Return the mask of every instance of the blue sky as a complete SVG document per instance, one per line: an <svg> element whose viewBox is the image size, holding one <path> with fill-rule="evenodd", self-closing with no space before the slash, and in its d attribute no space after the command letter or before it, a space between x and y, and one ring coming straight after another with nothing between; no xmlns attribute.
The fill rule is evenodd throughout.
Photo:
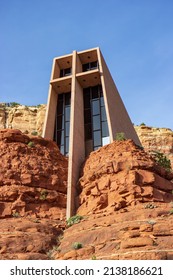
<svg viewBox="0 0 173 280"><path fill-rule="evenodd" d="M53 57L70 53L74 50L79 51L99 46L102 52L133 123L138 124L143 122L151 126L173 128L173 15L173 0L89 0L85 1L79 0L1 0L0 5L0 32L1 36L0 43L0 102L16 102L27 105L35 105L47 102L48 89Z"/></svg>

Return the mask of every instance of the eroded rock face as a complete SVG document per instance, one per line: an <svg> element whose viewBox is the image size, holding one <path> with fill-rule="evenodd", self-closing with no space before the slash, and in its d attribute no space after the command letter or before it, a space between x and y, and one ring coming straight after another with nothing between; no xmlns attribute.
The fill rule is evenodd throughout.
<svg viewBox="0 0 173 280"><path fill-rule="evenodd" d="M170 159L172 168L173 170L173 132L171 129L165 128L157 128L146 126L135 126L135 129L137 133L142 145L145 149L145 151L149 151L147 152L154 151L159 151L163 153Z"/></svg>
<svg viewBox="0 0 173 280"><path fill-rule="evenodd" d="M92 214L102 212L112 212L131 205L135 205L141 202L148 202L152 201L165 202L173 201L173 196L172 192L173 188L173 183L168 179L172 178L172 174L167 174L165 170L158 166L156 164L150 155L137 147L132 140L127 140L125 141L115 141L111 144L103 147L96 151L91 153L89 157L86 161L83 170L83 175L79 181L79 186L82 190L79 199L79 206L78 213L82 215Z"/></svg>
<svg viewBox="0 0 173 280"><path fill-rule="evenodd" d="M51 255L54 259L71 260L99 259L106 260L167 260L173 260L173 215L170 214L173 209L173 205L168 203L151 202L153 203L141 203L135 206L130 206L112 213L96 214L85 216L81 222L73 225L64 231L64 236L59 247L60 252L55 252ZM77 242L81 244L82 248L78 250L74 250L73 245Z"/></svg>
<svg viewBox="0 0 173 280"><path fill-rule="evenodd" d="M76 214L83 217L80 223L74 225L65 230L63 239L59 248L61 252L52 254L55 259L162 259L173 259L173 184L171 181L173 174L169 174L155 163L151 156L135 145L130 139L126 141L116 141L109 145L105 146L90 154L83 167L83 173L79 181L79 187L81 190L79 197L79 207ZM73 250L73 245L76 241L81 244L82 248L78 250Z"/></svg>
<svg viewBox="0 0 173 280"><path fill-rule="evenodd" d="M0 222L1 229L0 230L0 260L6 259L39 260L50 259L50 253L53 248L57 248L59 244L58 237L63 234L62 224L59 220L53 221L45 218L21 217L17 217L15 218L1 219Z"/></svg>
<svg viewBox="0 0 173 280"><path fill-rule="evenodd" d="M5 129L0 131L0 229L0 259L49 259L49 251L54 247L58 246L58 236L63 233L62 229L64 225L66 210L67 176L67 171L68 165L67 158L61 155L57 145L52 141L44 139L40 137L30 137L22 133L18 130L11 130Z"/></svg>
<svg viewBox="0 0 173 280"><path fill-rule="evenodd" d="M64 215L66 206L67 178L67 160L64 156L60 154L59 150L56 144L52 141L47 140L40 137L30 137L21 133L19 130L1 130L0 133L0 217L9 217L13 215L17 212L20 216L30 215L34 214L38 217L47 217Z"/></svg>
<svg viewBox="0 0 173 280"><path fill-rule="evenodd" d="M81 222L65 229L66 194L67 182L67 159L61 155L58 148L54 142L40 137L31 137L16 130L0 130L0 259L113 259L173 259L173 191L172 174L168 173L156 164L149 154L135 145L131 140L115 142L91 153L84 165L78 187L79 191L79 206L76 214L83 216ZM77 241L83 247L77 251L72 248ZM63 239L59 238L63 233Z"/></svg>
<svg viewBox="0 0 173 280"><path fill-rule="evenodd" d="M34 106L25 106L22 105L13 107L1 106L0 109L0 129L7 128L14 129L18 129L25 133L31 134L32 133L36 133L39 135L43 134L42 133L45 116L46 109L46 105Z"/></svg>

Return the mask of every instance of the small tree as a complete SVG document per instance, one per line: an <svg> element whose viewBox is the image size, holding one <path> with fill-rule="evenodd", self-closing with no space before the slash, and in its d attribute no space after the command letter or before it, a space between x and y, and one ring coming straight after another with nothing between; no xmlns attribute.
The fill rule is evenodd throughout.
<svg viewBox="0 0 173 280"><path fill-rule="evenodd" d="M146 124L145 123L141 123L140 126L146 126Z"/></svg>
<svg viewBox="0 0 173 280"><path fill-rule="evenodd" d="M15 107L21 105L19 103L15 102L11 102L9 103L11 107Z"/></svg>
<svg viewBox="0 0 173 280"><path fill-rule="evenodd" d="M158 151L154 151L153 150L152 155L157 164L159 164L161 166L167 170L165 171L171 172L171 163L169 159L162 153Z"/></svg>

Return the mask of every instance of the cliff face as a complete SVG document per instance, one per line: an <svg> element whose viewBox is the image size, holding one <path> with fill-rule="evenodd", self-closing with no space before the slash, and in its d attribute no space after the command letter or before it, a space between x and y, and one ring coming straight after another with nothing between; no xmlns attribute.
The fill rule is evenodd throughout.
<svg viewBox="0 0 173 280"><path fill-rule="evenodd" d="M78 186L78 198L79 206L76 214L83 219L69 228L65 222L67 182L67 158L61 155L58 148L54 142L40 137L26 135L17 130L10 130L6 129L0 131L0 225L1 229L0 236L0 259L137 259L173 259L173 190L173 173L168 173L162 168L158 166L151 156L134 144L132 140L120 141L115 141L111 144L103 147L96 151L92 152L84 164Z"/></svg>
<svg viewBox="0 0 173 280"><path fill-rule="evenodd" d="M22 132L32 134L30 133L35 132L39 135L43 134L42 133L43 126L44 122L46 107L46 105L41 105L33 107L35 106L30 107L24 106L17 106L13 107L1 106L0 109L0 129L7 128L16 129L20 129Z"/></svg>
<svg viewBox="0 0 173 280"><path fill-rule="evenodd" d="M165 128L157 128L145 126L135 126L135 129L137 133L142 145L147 152L154 151L159 151L163 153L170 159L172 168L173 170L173 132L171 129Z"/></svg>

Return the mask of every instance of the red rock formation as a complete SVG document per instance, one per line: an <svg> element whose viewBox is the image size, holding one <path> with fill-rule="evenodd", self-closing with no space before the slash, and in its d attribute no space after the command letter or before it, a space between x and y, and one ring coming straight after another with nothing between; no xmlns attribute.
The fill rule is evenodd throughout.
<svg viewBox="0 0 173 280"><path fill-rule="evenodd" d="M56 144L52 141L47 140L40 137L29 137L23 134L18 130L1 130L0 133L0 217L9 217L17 213L21 216L31 215L34 214L38 217L49 217L54 216L59 217L65 213L66 203L67 164L67 160L64 156L60 154L59 150Z"/></svg>
<svg viewBox="0 0 173 280"><path fill-rule="evenodd" d="M172 189L173 191L173 184L168 179L173 178L172 174L168 174L165 170L157 165L150 155L137 147L131 139L126 141L115 141L111 144L100 148L97 152L92 152L87 160L83 169L83 175L80 179L80 187L82 191L80 195L80 199L78 213L83 215L101 212L112 212L131 205L135 205L140 202L148 202L152 201L165 202L170 202L173 198Z"/></svg>
<svg viewBox="0 0 173 280"><path fill-rule="evenodd" d="M171 181L173 176L155 163L151 156L135 145L131 140L115 142L91 153L84 165L81 177L79 181L79 206L77 214L83 216L81 222L70 227L65 230L66 185L67 177L67 159L61 155L55 143L40 137L29 137L16 130L1 130L0 136L0 259L122 259L173 259L173 185ZM74 251L73 246L76 241L83 247ZM60 234L64 235L60 243Z"/></svg>
<svg viewBox="0 0 173 280"><path fill-rule="evenodd" d="M76 224L65 230L64 237L60 246L60 253L55 252L53 256L56 259L151 259L173 259L173 214L173 184L171 181L173 174L169 174L155 163L152 157L135 145L130 139L126 141L116 141L109 145L103 147L96 151L91 153L89 157L84 164L82 176L79 181L79 187L81 191L79 198L79 207L77 213L85 218L78 224ZM83 248L76 250L72 249L74 242L80 242Z"/></svg>
<svg viewBox="0 0 173 280"><path fill-rule="evenodd" d="M66 207L67 175L67 158L60 154L59 150L56 144L52 141L47 140L40 137L29 137L23 134L18 130L1 130L0 133L0 229L0 259L49 259L48 253L54 246L58 244L57 238L62 232L65 217Z"/></svg>
<svg viewBox="0 0 173 280"><path fill-rule="evenodd" d="M49 259L49 255L51 251L56 249L59 243L58 238L63 232L61 228L60 220L58 223L58 220L54 221L48 219L40 218L17 217L15 218L6 218L0 220L0 260L7 259L23 259L30 260L45 259Z"/></svg>

